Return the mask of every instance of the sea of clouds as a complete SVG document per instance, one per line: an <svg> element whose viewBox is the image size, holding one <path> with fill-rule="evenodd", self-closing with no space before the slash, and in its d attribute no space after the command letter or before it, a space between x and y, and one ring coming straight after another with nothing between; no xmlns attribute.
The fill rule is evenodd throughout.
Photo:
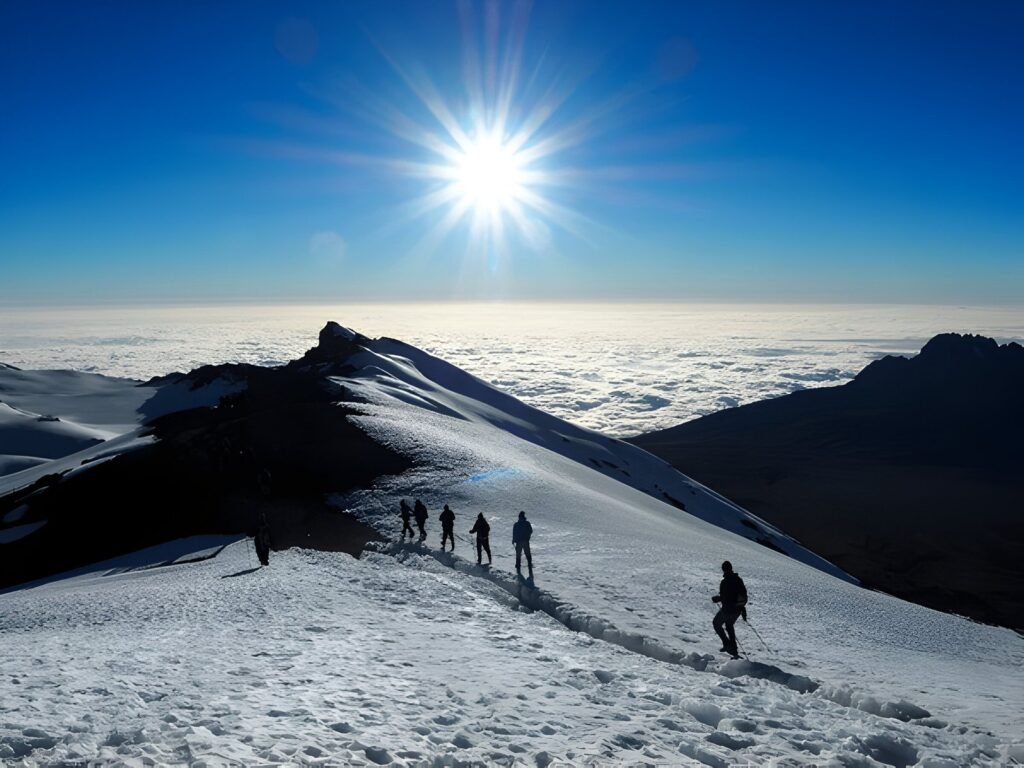
<svg viewBox="0 0 1024 768"><path fill-rule="evenodd" d="M141 379L211 363L234 362L274 365L296 358L316 343L318 330L331 319L369 336L390 336L426 349L529 403L567 420L620 437L667 427L721 409L808 388L845 383L871 361L887 354L913 355L934 334L950 331L980 333L1002 341L1024 341L1024 307L1000 308L859 305L855 306L670 304L378 303L322 305L245 305L212 307L42 308L0 308L0 362L27 369L73 369Z"/></svg>

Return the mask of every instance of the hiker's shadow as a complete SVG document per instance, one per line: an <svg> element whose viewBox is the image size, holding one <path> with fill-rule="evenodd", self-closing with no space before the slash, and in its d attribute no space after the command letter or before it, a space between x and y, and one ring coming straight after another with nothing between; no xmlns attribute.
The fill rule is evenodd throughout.
<svg viewBox="0 0 1024 768"><path fill-rule="evenodd" d="M222 579L238 577L253 573L260 570L260 565L249 569L244 570L231 574L224 575L221 577Z"/></svg>

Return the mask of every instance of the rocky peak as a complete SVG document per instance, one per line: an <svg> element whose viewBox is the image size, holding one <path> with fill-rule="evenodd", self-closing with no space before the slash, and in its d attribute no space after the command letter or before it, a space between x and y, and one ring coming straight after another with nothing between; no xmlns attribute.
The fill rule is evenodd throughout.
<svg viewBox="0 0 1024 768"><path fill-rule="evenodd" d="M351 355L372 343L371 339L351 329L345 327L333 321L329 321L319 333L317 346L307 351L303 357L290 363L288 367L302 367L312 364L320 365L324 363L339 364L344 364Z"/></svg>
<svg viewBox="0 0 1024 768"><path fill-rule="evenodd" d="M328 321L319 334L318 346L329 346L340 339L355 343L364 343L369 342L369 339L353 330L343 326L334 321Z"/></svg>
<svg viewBox="0 0 1024 768"><path fill-rule="evenodd" d="M911 358L899 356L887 356L870 364L860 372L854 380L858 386L893 387L949 391L970 389L983 396L985 392L1005 391L1009 386L1024 386L1024 347L1014 342L1000 345L993 339L979 335L951 333L944 333L934 337L924 346L919 354Z"/></svg>

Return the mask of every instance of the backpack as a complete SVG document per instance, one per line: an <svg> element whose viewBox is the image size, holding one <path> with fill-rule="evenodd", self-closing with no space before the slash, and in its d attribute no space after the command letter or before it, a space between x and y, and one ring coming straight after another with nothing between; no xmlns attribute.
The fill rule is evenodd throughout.
<svg viewBox="0 0 1024 768"><path fill-rule="evenodd" d="M738 575L736 576L738 583L738 592L736 602L735 604L737 608L744 608L748 601L748 595L743 581Z"/></svg>

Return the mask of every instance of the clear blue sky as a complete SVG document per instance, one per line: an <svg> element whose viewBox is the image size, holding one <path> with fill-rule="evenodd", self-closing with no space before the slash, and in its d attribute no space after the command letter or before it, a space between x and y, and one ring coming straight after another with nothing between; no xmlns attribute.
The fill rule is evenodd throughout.
<svg viewBox="0 0 1024 768"><path fill-rule="evenodd" d="M412 2L45 2L0 3L0 303L161 301L499 298L856 301L1003 304L1024 302L1024 2L542 2L527 6ZM501 209L502 229L473 227L473 207L454 227L438 230L455 202L415 213L416 206L451 183L423 171L423 164L450 165L416 141L428 136L455 143L421 98L431 86L459 131L491 123L502 91L511 96L503 139L513 135L544 105L554 108L521 149L542 146L522 186L542 199L518 223ZM500 89L518 59L516 87Z"/></svg>

